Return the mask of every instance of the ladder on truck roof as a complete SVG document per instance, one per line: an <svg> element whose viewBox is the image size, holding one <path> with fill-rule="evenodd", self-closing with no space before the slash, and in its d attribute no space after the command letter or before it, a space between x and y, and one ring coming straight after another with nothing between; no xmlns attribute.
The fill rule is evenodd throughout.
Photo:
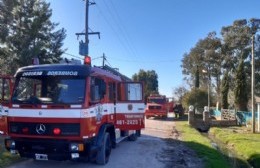
<svg viewBox="0 0 260 168"><path fill-rule="evenodd" d="M102 66L98 66L98 68L100 68L110 72L115 75L119 76L122 80L123 81L129 81L127 82L133 81L131 79L126 76L122 74L114 68L113 68L109 66L106 65Z"/></svg>

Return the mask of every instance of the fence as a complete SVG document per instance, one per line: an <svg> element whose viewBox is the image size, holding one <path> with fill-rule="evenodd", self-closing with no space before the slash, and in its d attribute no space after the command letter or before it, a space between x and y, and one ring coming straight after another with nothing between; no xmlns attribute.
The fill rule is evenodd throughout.
<svg viewBox="0 0 260 168"><path fill-rule="evenodd" d="M249 122L251 122L252 118L252 112L238 111L226 109L222 109L222 111L217 110L213 110L211 114L213 116L218 120L232 120L236 119L238 124L241 125L245 125ZM258 115L257 111L255 114L255 118L257 122Z"/></svg>

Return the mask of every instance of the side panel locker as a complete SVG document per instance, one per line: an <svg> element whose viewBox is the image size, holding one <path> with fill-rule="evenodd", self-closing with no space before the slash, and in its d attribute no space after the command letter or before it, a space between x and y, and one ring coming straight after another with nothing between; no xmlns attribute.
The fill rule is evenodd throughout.
<svg viewBox="0 0 260 168"><path fill-rule="evenodd" d="M143 96L143 90L142 85L141 83L133 82L121 82L123 83L119 83L117 89L118 89L117 93L119 94L117 101L116 108L116 127L120 129L121 130L139 130L144 127L144 114L145 106Z"/></svg>

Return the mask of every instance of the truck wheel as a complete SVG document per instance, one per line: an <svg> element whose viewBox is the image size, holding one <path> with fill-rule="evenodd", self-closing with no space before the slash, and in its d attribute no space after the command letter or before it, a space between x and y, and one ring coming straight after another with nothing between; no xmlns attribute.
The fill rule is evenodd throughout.
<svg viewBox="0 0 260 168"><path fill-rule="evenodd" d="M104 165L109 161L109 157L111 152L111 147L112 147L110 138L110 134L106 132L104 136L102 141L102 145L100 149L98 150L96 159L96 163L100 165Z"/></svg>
<svg viewBox="0 0 260 168"><path fill-rule="evenodd" d="M136 130L136 136L139 137L141 136L141 130Z"/></svg>
<svg viewBox="0 0 260 168"><path fill-rule="evenodd" d="M131 141L136 141L137 140L137 136L134 132L134 134L130 134L132 135L128 136L128 140Z"/></svg>

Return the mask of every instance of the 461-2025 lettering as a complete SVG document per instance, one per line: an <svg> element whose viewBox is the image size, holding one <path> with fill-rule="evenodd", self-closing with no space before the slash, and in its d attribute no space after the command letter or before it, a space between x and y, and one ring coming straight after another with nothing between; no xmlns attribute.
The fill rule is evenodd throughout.
<svg viewBox="0 0 260 168"><path fill-rule="evenodd" d="M117 125L138 125L139 124L138 120L117 120Z"/></svg>

